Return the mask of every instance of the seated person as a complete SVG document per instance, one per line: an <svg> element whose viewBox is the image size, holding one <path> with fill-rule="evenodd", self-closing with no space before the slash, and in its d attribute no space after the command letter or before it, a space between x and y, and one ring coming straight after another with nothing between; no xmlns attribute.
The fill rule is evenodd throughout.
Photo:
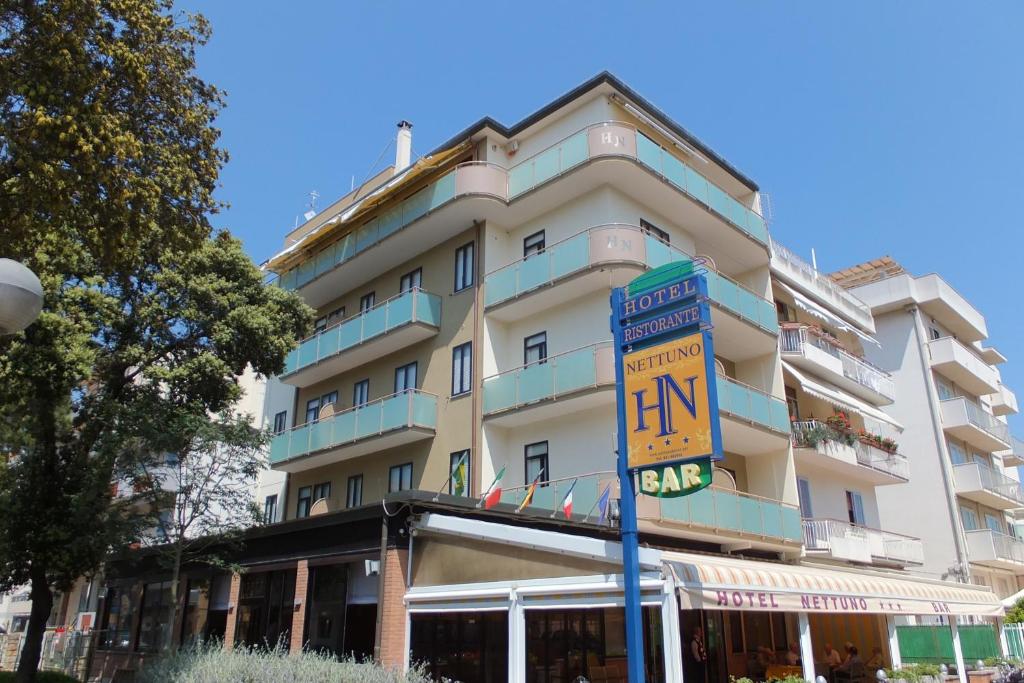
<svg viewBox="0 0 1024 683"><path fill-rule="evenodd" d="M865 665L869 672L873 672L885 667L885 663L884 657L882 650L879 646L875 646L872 651L872 655Z"/></svg>
<svg viewBox="0 0 1024 683"><path fill-rule="evenodd" d="M801 665L801 658L799 650L799 645L796 641L790 644L790 645L786 654L786 661L789 666L797 666Z"/></svg>
<svg viewBox="0 0 1024 683"><path fill-rule="evenodd" d="M857 648L851 644L847 644L847 655L846 659L840 666L835 669L835 676L836 680L856 680L864 677L865 669L863 660L861 659Z"/></svg>

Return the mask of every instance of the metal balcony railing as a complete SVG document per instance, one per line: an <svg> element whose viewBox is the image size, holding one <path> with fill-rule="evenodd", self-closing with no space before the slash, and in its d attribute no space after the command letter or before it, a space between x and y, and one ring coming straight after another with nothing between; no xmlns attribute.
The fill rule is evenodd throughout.
<svg viewBox="0 0 1024 683"><path fill-rule="evenodd" d="M803 519L804 546L810 551L822 551L832 553L840 547L860 549L876 559L907 564L923 564L924 559L922 542L918 538L858 525L845 521L830 519Z"/></svg>
<svg viewBox="0 0 1024 683"><path fill-rule="evenodd" d="M828 424L815 420L791 422L792 440L795 447L815 448L818 444L812 442L816 439L821 439L822 435L831 443L843 443L855 451L857 464L904 479L909 479L909 460L905 455L884 450L862 440L856 434L844 437ZM827 451L822 451L827 455Z"/></svg>
<svg viewBox="0 0 1024 683"><path fill-rule="evenodd" d="M811 265L785 247L770 240L771 258L793 279L802 283L811 290L817 293L824 301L828 301L847 314L852 319L870 328L874 325L870 307L852 294L834 282L826 275L821 274Z"/></svg>
<svg viewBox="0 0 1024 683"><path fill-rule="evenodd" d="M841 361L843 376L891 400L895 400L895 386L890 374L878 368L861 357L852 354L824 336L817 334L808 326L787 326L780 331L780 347L783 354L805 355L806 346L811 345L825 352Z"/></svg>
<svg viewBox="0 0 1024 683"><path fill-rule="evenodd" d="M973 482L972 477L976 476L978 481L983 489L1016 502L1024 507L1024 492L1021 487L1021 483L996 471L980 462L975 461L953 465L954 475L959 488L967 486L967 482Z"/></svg>
<svg viewBox="0 0 1024 683"><path fill-rule="evenodd" d="M960 402L966 415L968 422L997 439L1004 442L1009 442L1010 438L1008 425L998 420L983 409L980 405L969 399L961 396L942 400L943 404L952 404Z"/></svg>

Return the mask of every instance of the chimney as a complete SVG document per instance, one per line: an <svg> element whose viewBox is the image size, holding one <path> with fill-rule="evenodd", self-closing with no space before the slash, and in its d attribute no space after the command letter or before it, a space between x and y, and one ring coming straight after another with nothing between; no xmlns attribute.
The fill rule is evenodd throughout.
<svg viewBox="0 0 1024 683"><path fill-rule="evenodd" d="M410 165L411 159L412 133L412 125L409 121L402 120L397 124L398 130L396 142L396 157L394 167L394 174L396 175L404 170Z"/></svg>

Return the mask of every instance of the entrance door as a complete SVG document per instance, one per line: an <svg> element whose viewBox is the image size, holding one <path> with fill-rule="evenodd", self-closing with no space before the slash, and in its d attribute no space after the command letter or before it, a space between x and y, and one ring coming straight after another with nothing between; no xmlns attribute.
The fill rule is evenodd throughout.
<svg viewBox="0 0 1024 683"><path fill-rule="evenodd" d="M308 634L308 646L311 650L337 654L342 653L342 640L345 628L348 565L344 564L313 567L311 571L311 587L308 600L306 633Z"/></svg>

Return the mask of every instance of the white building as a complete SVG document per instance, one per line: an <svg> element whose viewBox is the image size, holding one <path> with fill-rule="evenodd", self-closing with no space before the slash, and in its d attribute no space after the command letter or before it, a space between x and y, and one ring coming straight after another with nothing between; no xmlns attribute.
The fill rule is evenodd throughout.
<svg viewBox="0 0 1024 683"><path fill-rule="evenodd" d="M911 476L907 485L878 491L878 503L882 521L894 530L920 537L924 545L924 564L914 570L936 578L967 580L992 587L1002 599L1019 592L1024 571L1024 542L1018 539L1012 513L1024 507L1024 496L1016 468L1024 459L1024 445L1011 435L1004 416L1017 412L1017 401L1012 391L1002 383L998 365L1007 360L989 343L984 315L937 273L914 277L888 256L837 272L832 276L872 308L880 347L867 347L868 358L891 372L899 400L883 409L904 426L900 448L911 456Z"/></svg>

